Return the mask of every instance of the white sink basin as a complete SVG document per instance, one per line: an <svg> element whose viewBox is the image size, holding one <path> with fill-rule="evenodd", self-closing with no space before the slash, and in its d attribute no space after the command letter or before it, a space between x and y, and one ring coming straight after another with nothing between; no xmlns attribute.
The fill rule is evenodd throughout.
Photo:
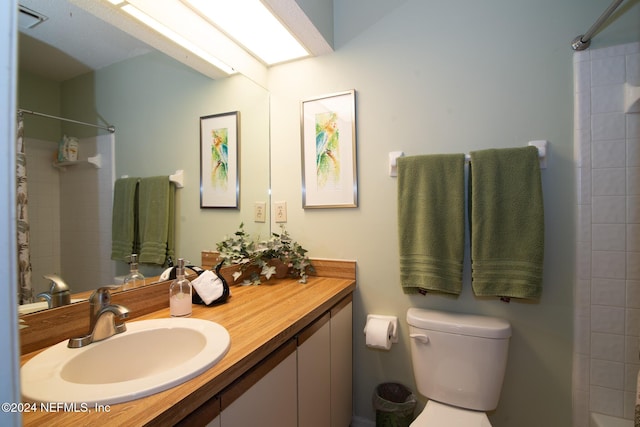
<svg viewBox="0 0 640 427"><path fill-rule="evenodd" d="M28 401L49 402L86 403L91 406L95 404L114 404L141 398L176 386L200 374L220 361L227 352L230 345L230 336L225 328L214 322L192 318L169 318L127 322L127 331L81 348L73 349L67 347L67 340L51 347L32 358L21 369L22 396Z"/></svg>

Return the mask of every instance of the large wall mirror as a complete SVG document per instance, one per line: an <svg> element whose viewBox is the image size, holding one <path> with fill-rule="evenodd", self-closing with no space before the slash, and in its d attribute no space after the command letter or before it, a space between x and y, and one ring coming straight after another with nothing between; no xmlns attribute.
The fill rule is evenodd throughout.
<svg viewBox="0 0 640 427"><path fill-rule="evenodd" d="M176 255L199 265L201 251L215 249L216 243L235 231L241 223L255 236L266 239L270 233L269 207L265 222L254 222L254 203L269 202L269 92L241 74L214 81L156 50L62 81L52 80L22 65L25 55L20 55L18 105L22 108L98 124L112 124L116 129L114 135L100 129L24 114L24 130L27 159L29 195L28 204L31 227L31 244L34 294L48 290L49 281L41 276L54 273L62 277L74 293L113 283L115 276L127 274L128 267L125 263L110 261L113 180L125 175L143 177L173 174L177 170L184 170L184 186L176 192ZM200 209L200 117L238 110L240 119L240 205L238 209ZM63 134L79 138L79 159L101 155L100 169L88 161L62 168L53 167L53 159ZM142 272L148 276L160 274L161 267L142 266ZM109 40L103 39L93 49L108 49Z"/></svg>

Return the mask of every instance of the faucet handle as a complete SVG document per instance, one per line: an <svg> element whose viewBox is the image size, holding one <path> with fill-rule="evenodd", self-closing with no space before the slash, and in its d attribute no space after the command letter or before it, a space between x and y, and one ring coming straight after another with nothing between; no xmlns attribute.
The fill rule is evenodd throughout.
<svg viewBox="0 0 640 427"><path fill-rule="evenodd" d="M120 287L113 285L106 286L100 287L93 292L89 299L90 304L94 305L103 306L109 305L111 297L110 291L118 289Z"/></svg>

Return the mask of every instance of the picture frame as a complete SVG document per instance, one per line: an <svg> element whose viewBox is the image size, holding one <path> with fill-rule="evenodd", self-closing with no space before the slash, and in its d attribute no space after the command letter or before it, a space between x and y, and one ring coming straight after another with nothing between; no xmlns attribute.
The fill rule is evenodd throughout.
<svg viewBox="0 0 640 427"><path fill-rule="evenodd" d="M302 200L304 208L353 208L358 206L357 178L356 90L340 92L301 101Z"/></svg>
<svg viewBox="0 0 640 427"><path fill-rule="evenodd" d="M205 116L200 117L200 208L239 208L240 192L240 115L238 111L230 112Z"/></svg>

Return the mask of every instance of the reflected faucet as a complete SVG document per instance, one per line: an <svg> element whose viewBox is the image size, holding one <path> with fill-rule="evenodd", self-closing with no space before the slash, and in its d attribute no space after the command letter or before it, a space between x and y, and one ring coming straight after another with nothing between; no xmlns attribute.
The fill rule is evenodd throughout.
<svg viewBox="0 0 640 427"><path fill-rule="evenodd" d="M129 311L126 307L116 304L111 304L111 293L108 291L119 288L115 286L99 287L89 298L90 314L90 326L88 335L81 337L71 338L68 343L68 348L79 348L90 344L97 341L103 340L112 336L126 331L126 325L124 320L128 318Z"/></svg>
<svg viewBox="0 0 640 427"><path fill-rule="evenodd" d="M50 288L49 292L43 292L38 294L35 298L47 300L48 308L54 308L70 304L71 300L69 287L60 277L54 274L42 276L50 281Z"/></svg>

